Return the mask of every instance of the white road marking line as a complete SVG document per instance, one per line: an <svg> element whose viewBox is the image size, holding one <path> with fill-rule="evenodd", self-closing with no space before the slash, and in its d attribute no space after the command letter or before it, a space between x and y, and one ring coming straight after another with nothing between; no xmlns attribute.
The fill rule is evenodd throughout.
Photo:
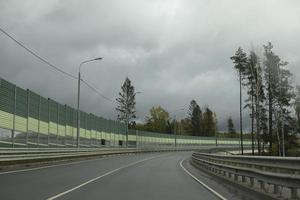
<svg viewBox="0 0 300 200"><path fill-rule="evenodd" d="M27 169L23 169L11 171L4 172L0 172L0 175L6 174L10 174L15 173L31 171L43 169L57 167L61 166L65 166L69 165L78 164L86 162L90 162L95 161L107 159L115 157L119 157L119 155L111 155L109 156L96 159L92 159L79 161L72 162L60 164L46 166L40 167L31 168Z"/></svg>
<svg viewBox="0 0 300 200"><path fill-rule="evenodd" d="M114 173L121 170L137 164L145 161L160 157L162 157L161 155L159 156L157 156L144 159L128 164L113 170L108 172L104 174L94 178L79 185L64 192L58 194L52 197L46 199L49 200L53 200L58 198L64 195L80 188L86 185L104 177Z"/></svg>
<svg viewBox="0 0 300 200"><path fill-rule="evenodd" d="M180 163L181 168L190 176L196 181L204 187L209 191L219 198L219 199L223 200L227 200L227 199L217 192L211 188L203 182L197 178L197 177L192 174L184 167L182 163L183 163L184 160L183 159Z"/></svg>

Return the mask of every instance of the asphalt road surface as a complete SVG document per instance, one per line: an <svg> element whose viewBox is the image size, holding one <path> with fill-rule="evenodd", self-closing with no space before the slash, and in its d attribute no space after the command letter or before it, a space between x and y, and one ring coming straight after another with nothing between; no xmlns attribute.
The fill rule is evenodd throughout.
<svg viewBox="0 0 300 200"><path fill-rule="evenodd" d="M199 200L212 200L219 199L200 184L193 179L184 171L180 165L181 161L189 157L192 153L184 152L175 152L171 153L153 153L117 156L77 162L48 167L22 171L16 171L12 173L0 173L0 200L15 200L26 199L30 200L41 199L64 199L81 200L85 199L124 200Z"/></svg>

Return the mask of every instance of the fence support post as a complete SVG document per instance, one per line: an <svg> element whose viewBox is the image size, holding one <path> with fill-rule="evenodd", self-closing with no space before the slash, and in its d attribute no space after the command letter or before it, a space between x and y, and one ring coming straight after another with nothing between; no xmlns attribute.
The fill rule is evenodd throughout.
<svg viewBox="0 0 300 200"><path fill-rule="evenodd" d="M38 115L38 127L37 140L37 144L39 148L40 140L40 122L41 118L40 120L41 110L41 96L39 96L39 100Z"/></svg>
<svg viewBox="0 0 300 200"><path fill-rule="evenodd" d="M16 86L14 86L14 106L13 121L13 129L11 135L12 139L11 137L12 141L12 148L14 148L15 138L15 132L16 116L16 95L17 89L16 91Z"/></svg>
<svg viewBox="0 0 300 200"><path fill-rule="evenodd" d="M47 144L49 148L50 146L50 119L51 121L50 116L51 118L50 113L50 98L48 98L48 133Z"/></svg>
<svg viewBox="0 0 300 200"><path fill-rule="evenodd" d="M28 88L27 91L27 116L26 131L26 135L25 142L27 148L28 146L28 142L29 126L29 120L30 104L30 92Z"/></svg>

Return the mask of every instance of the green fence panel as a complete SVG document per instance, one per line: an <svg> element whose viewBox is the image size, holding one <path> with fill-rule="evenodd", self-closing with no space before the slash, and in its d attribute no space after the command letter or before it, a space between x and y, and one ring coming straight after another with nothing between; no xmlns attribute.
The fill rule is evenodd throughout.
<svg viewBox="0 0 300 200"><path fill-rule="evenodd" d="M64 105L58 104L58 124L61 125L65 126L66 122L66 107Z"/></svg>
<svg viewBox="0 0 300 200"><path fill-rule="evenodd" d="M20 116L21 117L27 118L27 91L22 89L22 88L17 87L16 90L16 115Z"/></svg>
<svg viewBox="0 0 300 200"><path fill-rule="evenodd" d="M39 98L41 98L40 101L41 101L40 106L40 120L45 122L49 122L49 115L48 104L48 100L46 98L42 97Z"/></svg>
<svg viewBox="0 0 300 200"><path fill-rule="evenodd" d="M18 132L18 135L26 136L25 132L29 129L31 142L39 141L34 138L37 131L44 134L44 144L47 143L47 134L51 133L49 136L51 145L65 145L65 139L68 139L70 144L75 141L71 141L76 137L77 117L77 110L69 106L60 104L51 99L46 99L31 91L20 88L5 80L0 79L0 112L0 120L2 121L6 119L5 125L1 126L5 128L12 129L12 122L15 121L15 128ZM80 123L82 140L82 144L89 146L92 144L97 145L97 141L91 141L90 138L99 140L100 138L113 139L112 145L119 145L115 142L118 140L123 140L124 136L126 133L126 124L114 120L106 119L97 116L91 113L87 114L86 112L80 111ZM155 133L144 131L138 131L138 137L141 142L151 144L164 143L172 146L175 142L175 134L167 134ZM189 145L196 144L214 144L216 138L212 137L200 137L177 135L177 139L178 144L185 144ZM238 144L240 139L231 139L219 138L217 139L221 144L227 143ZM135 130L130 130L129 133L131 136L135 136L136 132ZM250 140L245 140L245 143L250 144ZM109 134L102 135L101 132L105 132ZM131 140L136 140L136 137L131 137ZM109 133L114 133L110 137ZM13 117L13 113L17 114Z"/></svg>
<svg viewBox="0 0 300 200"><path fill-rule="evenodd" d="M73 123L73 127L77 127L77 109L76 111L73 107L72 109L72 117Z"/></svg>
<svg viewBox="0 0 300 200"><path fill-rule="evenodd" d="M86 127L86 113L82 111L80 111L80 127L81 129L85 129Z"/></svg>
<svg viewBox="0 0 300 200"><path fill-rule="evenodd" d="M29 117L36 118L34 119L39 119L39 114L40 96L37 94L31 91L29 91Z"/></svg>
<svg viewBox="0 0 300 200"><path fill-rule="evenodd" d="M2 79L0 81L0 110L13 114L14 112L14 101L15 97L14 93L15 87L14 85Z"/></svg>
<svg viewBox="0 0 300 200"><path fill-rule="evenodd" d="M50 121L54 123L58 123L58 103L51 99L49 99L49 105L50 117Z"/></svg>
<svg viewBox="0 0 300 200"><path fill-rule="evenodd" d="M66 111L65 116L65 121L66 125L71 126L73 126L73 119L72 108L66 105L65 110L66 110L65 113Z"/></svg>

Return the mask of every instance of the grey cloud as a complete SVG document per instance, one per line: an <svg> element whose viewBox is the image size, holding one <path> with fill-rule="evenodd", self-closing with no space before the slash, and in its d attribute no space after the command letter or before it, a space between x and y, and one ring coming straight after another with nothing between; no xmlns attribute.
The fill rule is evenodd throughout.
<svg viewBox="0 0 300 200"><path fill-rule="evenodd" d="M103 61L95 63L91 63L83 68L83 78L92 83L104 94L110 98L115 98L126 76L130 77L137 90L143 92L137 96L137 107L139 119L144 119L152 105L161 105L171 112L183 106L188 107L190 99L196 99L202 106L208 105L217 113L221 130L225 129L227 116L233 116L238 126L238 81L231 62L229 58L240 45L247 51L253 47L258 50L264 44L269 41L273 42L276 51L283 59L289 61L289 66L295 77L295 83L300 84L299 55L300 46L298 38L300 31L300 1L292 0L287 1L259 0L250 1L230 0L226 1L212 0L191 1L173 0L160 1L132 0L127 1L115 0L106 0L76 1L66 0L40 1L34 0L20 1L14 0L8 1L0 0L0 22L1 26L25 44L38 52L53 63L72 74L77 75L78 65L82 60L99 56L105 57ZM30 88L44 96L53 98L62 103L76 106L76 81L57 73L25 52L3 35L0 35L0 70L0 76L25 88ZM82 109L105 117L116 118L115 105L103 99L83 85ZM177 113L178 118L183 118L187 112ZM245 113L245 122L249 124L247 113Z"/></svg>

